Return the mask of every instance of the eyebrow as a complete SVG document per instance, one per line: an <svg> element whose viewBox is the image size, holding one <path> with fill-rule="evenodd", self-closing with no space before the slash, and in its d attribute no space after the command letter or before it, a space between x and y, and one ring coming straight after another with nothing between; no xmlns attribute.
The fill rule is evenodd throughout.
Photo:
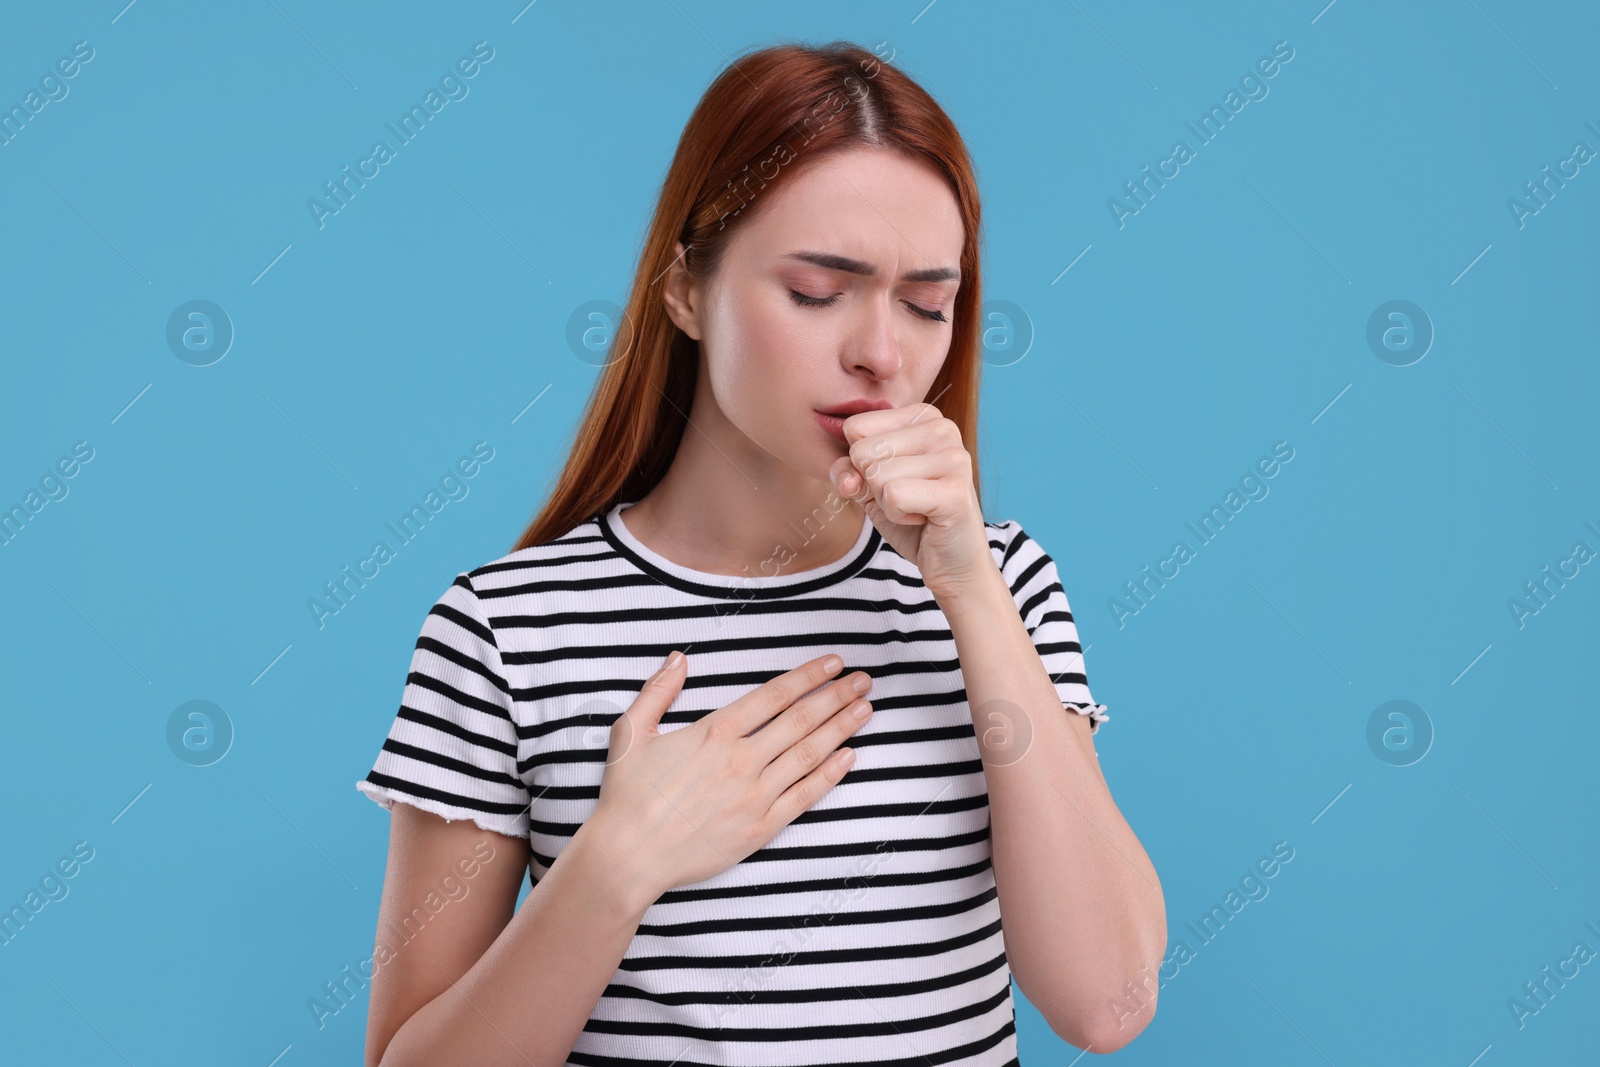
<svg viewBox="0 0 1600 1067"><path fill-rule="evenodd" d="M869 277L876 277L879 271L875 265L840 255L818 251L797 251L786 254L783 258L803 261L828 269L851 273ZM960 281L960 271L951 267L935 267L909 271L902 275L902 280L909 282L925 282Z"/></svg>

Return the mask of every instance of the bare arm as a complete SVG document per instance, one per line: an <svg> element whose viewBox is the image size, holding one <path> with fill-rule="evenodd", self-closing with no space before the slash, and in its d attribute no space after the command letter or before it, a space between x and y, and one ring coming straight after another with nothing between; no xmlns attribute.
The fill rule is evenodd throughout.
<svg viewBox="0 0 1600 1067"><path fill-rule="evenodd" d="M1019 987L1045 1016L1053 1031L1079 1047L1102 1054L1125 1046L1149 1023L1155 1011L1155 972L1160 968L1167 935L1163 892L1151 861L1114 801L1099 766L1086 717L1064 709L999 569L940 603L951 625L973 715L990 801L992 862L999 896L1008 958ZM1025 745L1021 753L999 745L1010 738Z"/></svg>
<svg viewBox="0 0 1600 1067"><path fill-rule="evenodd" d="M379 918L379 937L394 953L378 963L372 982L366 1067L499 1067L560 1067L568 1055L626 951L649 904L640 881L630 885L581 828L518 910L515 903L530 855L528 842L483 830L467 820L451 822L401 802L393 807L389 856ZM470 889L449 901L408 941L402 941L402 925L451 872ZM462 856L483 855L486 840L494 851L474 878L464 880L456 867Z"/></svg>

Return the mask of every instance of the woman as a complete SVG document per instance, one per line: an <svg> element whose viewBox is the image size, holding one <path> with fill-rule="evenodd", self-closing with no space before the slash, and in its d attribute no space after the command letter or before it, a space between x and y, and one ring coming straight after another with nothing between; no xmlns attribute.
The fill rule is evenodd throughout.
<svg viewBox="0 0 1600 1067"><path fill-rule="evenodd" d="M1124 1044L1149 1022L1166 930L1156 872L1110 797L1090 736L1107 717L1089 693L1074 623L1052 559L1014 522L984 521L974 457L979 360L979 205L970 163L952 122L919 86L863 48L776 46L740 58L709 88L683 133L635 277L625 320L550 499L509 555L458 576L423 622L401 708L363 791L393 812L366 1060L387 1065L1017 1063L1011 975L1060 1036L1101 1053ZM523 869L534 885L516 909Z"/></svg>

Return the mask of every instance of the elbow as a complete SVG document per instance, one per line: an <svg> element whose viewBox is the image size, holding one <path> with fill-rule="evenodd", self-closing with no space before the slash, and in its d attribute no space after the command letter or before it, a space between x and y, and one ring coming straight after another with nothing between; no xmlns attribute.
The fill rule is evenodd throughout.
<svg viewBox="0 0 1600 1067"><path fill-rule="evenodd" d="M1119 1050L1132 1042L1153 1019L1157 1001L1153 993L1135 998L1120 992L1089 1008L1080 1005L1066 1011L1054 1009L1041 1011L1054 1034L1078 1048L1098 1054L1108 1054Z"/></svg>
<svg viewBox="0 0 1600 1067"><path fill-rule="evenodd" d="M1139 966L1135 977L1129 979L1121 969L1104 972L1096 979L1072 989L1056 989L1033 1001L1055 1034L1078 1048L1100 1054L1115 1052L1131 1043L1154 1019L1161 982L1159 978L1160 956L1154 956L1154 967L1149 961Z"/></svg>

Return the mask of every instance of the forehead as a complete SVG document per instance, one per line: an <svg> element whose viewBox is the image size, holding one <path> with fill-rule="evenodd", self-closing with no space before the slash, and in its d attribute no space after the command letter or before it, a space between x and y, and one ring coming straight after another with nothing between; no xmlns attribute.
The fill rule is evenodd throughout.
<svg viewBox="0 0 1600 1067"><path fill-rule="evenodd" d="M965 234L957 200L945 180L931 164L888 149L851 149L807 164L781 187L755 193L751 206L757 210L733 240L730 254L758 258L778 257L799 249L823 250L871 262L886 270L895 263L903 270L933 266L959 267Z"/></svg>

